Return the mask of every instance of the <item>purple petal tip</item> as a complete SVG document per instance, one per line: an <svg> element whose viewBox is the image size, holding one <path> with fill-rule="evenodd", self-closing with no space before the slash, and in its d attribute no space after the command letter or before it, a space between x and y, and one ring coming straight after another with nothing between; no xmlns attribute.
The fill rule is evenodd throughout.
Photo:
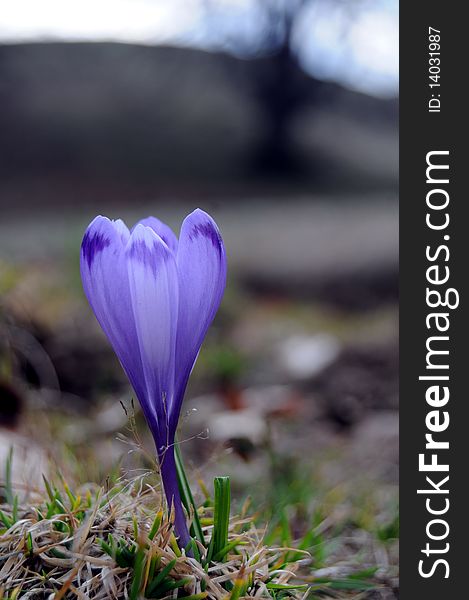
<svg viewBox="0 0 469 600"><path fill-rule="evenodd" d="M221 235L216 225L209 215L200 209L196 209L192 214L198 217L199 221L193 224L188 234L191 241L193 241L201 236L209 240L218 251L220 255L223 250L223 243Z"/></svg>
<svg viewBox="0 0 469 600"><path fill-rule="evenodd" d="M89 268L90 268L93 261L97 254L98 254L111 244L111 241L105 230L94 225L98 222L106 219L103 217L97 217L88 228L85 233L82 243L81 250L83 257L86 261Z"/></svg>
<svg viewBox="0 0 469 600"><path fill-rule="evenodd" d="M150 268L156 276L156 272L158 260L154 259L158 257L164 261L170 259L171 252L164 241L150 228L142 224L138 224L133 231L127 246L127 254L129 258Z"/></svg>

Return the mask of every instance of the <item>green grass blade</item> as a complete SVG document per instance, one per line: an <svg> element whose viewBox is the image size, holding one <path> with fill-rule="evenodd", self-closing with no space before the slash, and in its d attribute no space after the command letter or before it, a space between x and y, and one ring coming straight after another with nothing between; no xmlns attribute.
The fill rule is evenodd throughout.
<svg viewBox="0 0 469 600"><path fill-rule="evenodd" d="M190 529L190 534L205 546L205 541L200 521L195 503L184 468L180 451L179 444L175 443L175 459L180 493L182 502L188 513L191 514L191 507L193 514L193 518Z"/></svg>
<svg viewBox="0 0 469 600"><path fill-rule="evenodd" d="M213 559L216 561L222 561L229 552L236 549L237 546L242 544L239 539L235 539L230 542L220 551L215 555L214 555Z"/></svg>
<svg viewBox="0 0 469 600"><path fill-rule="evenodd" d="M5 492L5 498L8 505L13 505L14 499L12 479L12 471L13 451L13 447L10 447L6 461L5 468L5 482L4 486Z"/></svg>
<svg viewBox="0 0 469 600"><path fill-rule="evenodd" d="M308 584L283 584L271 583L267 583L265 588L272 590L298 590L303 589L303 590L308 588Z"/></svg>
<svg viewBox="0 0 469 600"><path fill-rule="evenodd" d="M150 540L153 540L156 534L160 528L163 514L160 510L156 515L149 533L148 536Z"/></svg>
<svg viewBox="0 0 469 600"><path fill-rule="evenodd" d="M146 555L144 546L139 546L135 558L134 569L132 583L129 596L131 600L138 600L141 591L143 586L144 573L145 569L145 559Z"/></svg>
<svg viewBox="0 0 469 600"><path fill-rule="evenodd" d="M153 594L166 577L167 577L176 564L176 559L171 560L158 574L156 578L147 586L147 596Z"/></svg>
<svg viewBox="0 0 469 600"><path fill-rule="evenodd" d="M12 519L5 514L0 509L0 523L1 521L8 530L13 524L13 523Z"/></svg>
<svg viewBox="0 0 469 600"><path fill-rule="evenodd" d="M214 518L213 531L207 558L209 563L214 556L221 554L228 544L228 535L230 511L230 481L229 477L218 477L214 479L214 488L215 492L214 501Z"/></svg>
<svg viewBox="0 0 469 600"><path fill-rule="evenodd" d="M245 581L241 579L236 579L238 580L235 580L233 588L229 597L230 600L237 600L242 596L243 596L246 590L246 583Z"/></svg>
<svg viewBox="0 0 469 600"><path fill-rule="evenodd" d="M314 580L314 583L319 585L322 584L326 586L331 589L338 590L349 590L364 591L376 588L377 584L357 579L350 578L338 579L337 580L325 578L319 578Z"/></svg>
<svg viewBox="0 0 469 600"><path fill-rule="evenodd" d="M154 593L155 593L156 597L161 598L166 597L167 593L183 586L191 582L191 578L187 577L179 580L170 579L168 578L162 582L160 586L156 589Z"/></svg>

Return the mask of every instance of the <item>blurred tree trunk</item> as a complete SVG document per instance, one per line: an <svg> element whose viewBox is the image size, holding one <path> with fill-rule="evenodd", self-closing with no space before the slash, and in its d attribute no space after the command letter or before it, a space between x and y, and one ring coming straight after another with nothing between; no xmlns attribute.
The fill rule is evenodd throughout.
<svg viewBox="0 0 469 600"><path fill-rule="evenodd" d="M291 131L294 118L301 106L314 101L315 95L311 79L306 83L307 76L298 64L298 59L294 46L294 32L298 17L305 5L314 0L291 0L284 2L276 0L258 0L265 16L264 46L267 56L261 59L259 76L250 82L251 91L259 104L264 118L264 135L255 151L254 166L260 173L271 175L287 176L300 175L303 169L301 161L294 147L291 137Z"/></svg>

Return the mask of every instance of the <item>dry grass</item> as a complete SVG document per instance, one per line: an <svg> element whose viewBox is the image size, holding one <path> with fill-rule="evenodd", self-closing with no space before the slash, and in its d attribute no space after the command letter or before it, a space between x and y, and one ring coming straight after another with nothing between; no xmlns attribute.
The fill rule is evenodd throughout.
<svg viewBox="0 0 469 600"><path fill-rule="evenodd" d="M60 490L47 484L47 491L42 498L37 491L35 500L27 505L3 505L0 515L3 525L0 535L0 598L53 598L57 600L69 598L88 599L155 597L177 597L178 591L186 597L214 599L244 597L272 597L271 591L293 583L302 585L300 570L309 559L308 553L265 547L262 534L245 514L230 520L229 543L234 546L222 561L205 564L206 547L199 543L200 560L187 556L179 550L173 533L171 520L162 509L162 500L159 491L144 483L144 477L139 477L125 484L118 484L108 491L97 487L90 487L72 492L63 481ZM211 535L210 510L208 506L203 529L206 540ZM170 565L163 586L154 585L157 574ZM300 598L304 595L305 587L288 590ZM152 582L158 593L151 595ZM292 561L286 560L287 554L294 555Z"/></svg>
<svg viewBox="0 0 469 600"><path fill-rule="evenodd" d="M193 558L179 549L173 531L172 519L166 508L155 474L152 469L102 486L89 484L71 489L59 474L54 485L45 480L42 489L17 490L8 478L0 486L5 502L0 508L0 600L32 599L79 600L161 598L195 600L212 599L237 600L250 597L280 599L286 598L316 600L320 598L376 599L385 600L395 597L392 591L395 568L394 546L378 542L375 534L363 527L351 526L339 528L340 523L351 519L340 501L321 500L322 511L327 516L320 518L302 540L293 541L288 522L283 524L278 532L259 527L259 519L252 516L248 502L229 521L227 550L223 556L208 557L214 525L214 501L203 485L205 500L197 511L203 530L204 544L197 542ZM144 452L138 439L131 443L132 451ZM327 558L319 558L325 546L329 547ZM313 551L313 558L305 549Z"/></svg>

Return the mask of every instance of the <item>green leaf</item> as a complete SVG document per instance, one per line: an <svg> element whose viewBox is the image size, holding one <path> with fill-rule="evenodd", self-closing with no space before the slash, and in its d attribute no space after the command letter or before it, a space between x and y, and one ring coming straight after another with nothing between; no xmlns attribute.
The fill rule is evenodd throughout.
<svg viewBox="0 0 469 600"><path fill-rule="evenodd" d="M339 579L337 580L329 579L323 578L325 579L315 579L314 582L316 584L325 584L329 588L337 590L367 590L372 589L377 587L377 585L373 583L350 578Z"/></svg>
<svg viewBox="0 0 469 600"><path fill-rule="evenodd" d="M287 547L292 547L292 535L288 518L287 513L285 507L282 507L280 514L280 522L281 540L282 546Z"/></svg>
<svg viewBox="0 0 469 600"><path fill-rule="evenodd" d="M376 573L378 569L378 567L369 567L371 568L364 569L360 571L350 574L349 577L351 579L367 579L374 576Z"/></svg>
<svg viewBox="0 0 469 600"><path fill-rule="evenodd" d="M12 478L12 469L13 451L13 447L10 447L7 457L5 467L5 481L4 485L6 502L11 506L14 501L13 489Z"/></svg>
<svg viewBox="0 0 469 600"><path fill-rule="evenodd" d="M69 499L71 510L73 510L76 505L77 498L76 497L70 489L68 485L64 480L63 482L64 488L67 495Z"/></svg>
<svg viewBox="0 0 469 600"><path fill-rule="evenodd" d="M396 515L394 519L389 523L377 529L377 536L380 541L385 542L392 539L397 539L399 536L399 515Z"/></svg>
<svg viewBox="0 0 469 600"><path fill-rule="evenodd" d="M152 556L150 563L150 566L148 574L148 581L152 581L156 570L159 566L160 562L161 561L160 556Z"/></svg>
<svg viewBox="0 0 469 600"><path fill-rule="evenodd" d="M246 593L246 583L244 580L240 579L236 579L234 583L234 585L230 595L230 600L237 600Z"/></svg>
<svg viewBox="0 0 469 600"><path fill-rule="evenodd" d="M163 581L157 589L153 593L159 598L164 597L168 592L183 586L190 582L192 579L187 577L179 580L176 580L168 578Z"/></svg>
<svg viewBox="0 0 469 600"><path fill-rule="evenodd" d="M0 520L5 526L8 530L13 524L13 523L12 519L5 514L0 509Z"/></svg>
<svg viewBox="0 0 469 600"><path fill-rule="evenodd" d="M168 563L159 573L156 578L152 581L147 586L146 594L149 596L155 593L156 590L160 585L163 581L169 574L174 567L177 561L174 559Z"/></svg>
<svg viewBox="0 0 469 600"><path fill-rule="evenodd" d="M110 557L115 558L113 550L103 539L99 538L97 540L100 546L104 552L110 556Z"/></svg>
<svg viewBox="0 0 469 600"><path fill-rule="evenodd" d="M189 514L193 513L193 519L190 528L190 534L205 546L205 542L203 533L197 509L183 465L179 444L176 441L175 448L175 459L179 488L182 502L188 513Z"/></svg>
<svg viewBox="0 0 469 600"><path fill-rule="evenodd" d="M186 555L191 555L188 553L192 552L193 556L199 563L201 562L201 558L198 546L195 539L191 538L187 545L185 549Z"/></svg>
<svg viewBox="0 0 469 600"><path fill-rule="evenodd" d="M207 556L207 561L210 562L212 558L222 552L228 544L228 535L230 511L230 481L229 477L216 477L214 480L214 488L215 492L214 501L214 520L212 536Z"/></svg>
<svg viewBox="0 0 469 600"><path fill-rule="evenodd" d="M141 544L137 551L135 556L134 569L132 583L130 591L130 600L137 600L139 596L143 586L143 582L145 566L145 560L146 556L145 549Z"/></svg>
<svg viewBox="0 0 469 600"><path fill-rule="evenodd" d="M288 590L307 589L308 585L306 584L299 584L293 585L285 584L267 583L266 586L268 589L275 590Z"/></svg>
<svg viewBox="0 0 469 600"><path fill-rule="evenodd" d="M150 540L153 540L160 527L162 519L163 514L160 510L156 515L149 533L148 536Z"/></svg>
<svg viewBox="0 0 469 600"><path fill-rule="evenodd" d="M236 549L237 546L242 544L239 539L235 539L230 542L216 554L213 558L214 561L222 561L227 554L231 551L235 549Z"/></svg>

